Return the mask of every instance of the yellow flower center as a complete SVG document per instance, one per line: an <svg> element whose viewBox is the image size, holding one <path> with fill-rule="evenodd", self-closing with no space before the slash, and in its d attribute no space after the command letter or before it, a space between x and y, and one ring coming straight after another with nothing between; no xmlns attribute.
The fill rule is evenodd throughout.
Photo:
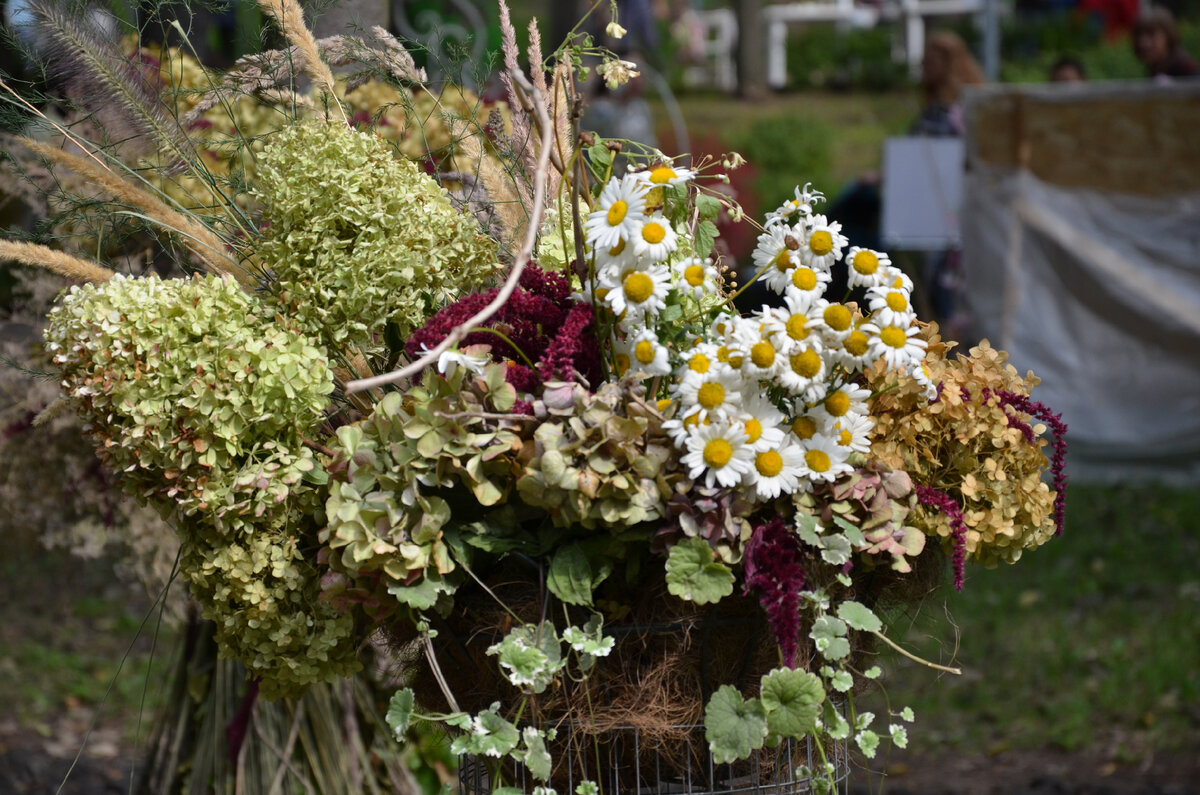
<svg viewBox="0 0 1200 795"><path fill-rule="evenodd" d="M904 282L902 276L897 276L892 285L892 289L899 289L904 286Z"/></svg>
<svg viewBox="0 0 1200 795"><path fill-rule="evenodd" d="M703 285L705 280L705 270L703 266L694 264L686 268L683 275L686 282L693 287L699 287Z"/></svg>
<svg viewBox="0 0 1200 795"><path fill-rule="evenodd" d="M707 410L713 410L725 402L725 389L720 383L714 382L707 382L698 389L697 395L697 399L700 405Z"/></svg>
<svg viewBox="0 0 1200 795"><path fill-rule="evenodd" d="M878 257L872 252L867 250L857 252L852 262L852 266L857 273L867 276L872 275L878 270L879 264Z"/></svg>
<svg viewBox="0 0 1200 795"><path fill-rule="evenodd" d="M626 244L625 238L621 238L616 245L609 249L608 254L611 256L615 257L619 255L624 251Z"/></svg>
<svg viewBox="0 0 1200 795"><path fill-rule="evenodd" d="M818 450L810 450L805 455L805 460L808 468L814 472L822 473L828 471L831 466L831 461L829 457L825 452Z"/></svg>
<svg viewBox="0 0 1200 795"><path fill-rule="evenodd" d="M771 367L774 363L776 354L773 346L768 341L761 341L751 346L751 359L755 366L764 369Z"/></svg>
<svg viewBox="0 0 1200 795"><path fill-rule="evenodd" d="M800 314L790 316L785 327L790 338L798 341L806 339L810 332L806 325L808 319L806 315Z"/></svg>
<svg viewBox="0 0 1200 795"><path fill-rule="evenodd" d="M908 301L903 292L897 291L888 292L886 299L886 303L889 308L896 312L905 312L908 308Z"/></svg>
<svg viewBox="0 0 1200 795"><path fill-rule="evenodd" d="M628 355L624 353L619 353L615 356L618 374L622 375L628 371L630 364L630 360Z"/></svg>
<svg viewBox="0 0 1200 795"><path fill-rule="evenodd" d="M762 434L762 426L760 421L754 418L752 418L746 421L745 426L746 434L748 438L748 443L753 444L758 441Z"/></svg>
<svg viewBox="0 0 1200 795"><path fill-rule="evenodd" d="M659 185L666 184L677 176L676 172L670 168L665 166L660 166L652 171L650 175L650 182Z"/></svg>
<svg viewBox="0 0 1200 795"><path fill-rule="evenodd" d="M825 399L825 407L829 414L836 417L844 416L849 410L851 401L849 395L845 392L839 390Z"/></svg>
<svg viewBox="0 0 1200 795"><path fill-rule="evenodd" d="M811 291L816 287L818 280L816 273L810 268L802 267L796 269L792 277L793 285L797 288L804 291Z"/></svg>
<svg viewBox="0 0 1200 795"><path fill-rule="evenodd" d="M838 438L838 444L842 446L850 446L853 440L853 434L848 430L842 430Z"/></svg>
<svg viewBox="0 0 1200 795"><path fill-rule="evenodd" d="M779 272L786 272L792 265L789 255L789 250L784 248L775 256L772 262Z"/></svg>
<svg viewBox="0 0 1200 795"><path fill-rule="evenodd" d="M849 308L841 304L831 304L824 309L823 317L826 324L835 331L840 332L847 330L850 326L852 320L852 316Z"/></svg>
<svg viewBox="0 0 1200 795"><path fill-rule="evenodd" d="M779 474L783 468L783 461L781 455L777 452L773 450L769 450L756 455L755 464L757 470L760 475L764 477L773 477Z"/></svg>
<svg viewBox="0 0 1200 795"><path fill-rule="evenodd" d="M632 272L624 278L624 290L626 297L635 303L641 303L649 299L653 293L654 283L650 276L641 272Z"/></svg>
<svg viewBox="0 0 1200 795"><path fill-rule="evenodd" d="M610 207L607 214L607 220L610 226L617 226L623 221L627 214L628 206L626 202L622 200L616 200Z"/></svg>
<svg viewBox="0 0 1200 795"><path fill-rule="evenodd" d="M862 356L867 352L869 343L868 337L864 332L857 330L853 330L844 342L843 345L846 351L854 356Z"/></svg>
<svg viewBox="0 0 1200 795"><path fill-rule="evenodd" d="M701 353L697 353L689 359L688 366L691 371L701 374L707 373L710 368L711 363L707 356Z"/></svg>
<svg viewBox="0 0 1200 795"><path fill-rule="evenodd" d="M703 457L706 465L713 469L724 467L729 463L733 456L733 448L729 441L722 439L714 439L706 443L703 453Z"/></svg>
<svg viewBox="0 0 1200 795"><path fill-rule="evenodd" d="M795 419L792 423L792 431L796 436L802 440L806 440L810 439L816 434L817 428L816 422L811 417L801 416Z"/></svg>
<svg viewBox="0 0 1200 795"><path fill-rule="evenodd" d="M905 347L907 343L907 335L905 330L896 326L889 326L882 329L880 336L882 342L888 346L897 349L901 349Z"/></svg>
<svg viewBox="0 0 1200 795"><path fill-rule="evenodd" d="M670 399L664 399L666 398L657 400L657 408L659 412L664 412L671 406L672 402Z"/></svg>
<svg viewBox="0 0 1200 795"><path fill-rule="evenodd" d="M690 428L698 426L700 421L700 413L695 413L685 418L682 425L686 428Z"/></svg>
<svg viewBox="0 0 1200 795"><path fill-rule="evenodd" d="M634 352L637 359L641 364L646 365L654 361L656 350L654 344L647 340L641 340L635 346Z"/></svg>
<svg viewBox="0 0 1200 795"><path fill-rule="evenodd" d="M833 237L828 231L820 230L813 233L809 240L809 247L811 252L818 256L823 256L830 253L833 248Z"/></svg>
<svg viewBox="0 0 1200 795"><path fill-rule="evenodd" d="M642 229L642 236L645 241L653 245L661 242L665 238L666 232L665 228L659 223L651 221L646 223Z"/></svg>
<svg viewBox="0 0 1200 795"><path fill-rule="evenodd" d="M717 354L719 360L728 364L734 369L740 369L743 362L743 357L735 355L727 346L721 346L718 350Z"/></svg>
<svg viewBox="0 0 1200 795"><path fill-rule="evenodd" d="M820 355L812 349L808 349L793 355L790 358L790 363L794 373L804 378L815 378L821 370L822 362Z"/></svg>

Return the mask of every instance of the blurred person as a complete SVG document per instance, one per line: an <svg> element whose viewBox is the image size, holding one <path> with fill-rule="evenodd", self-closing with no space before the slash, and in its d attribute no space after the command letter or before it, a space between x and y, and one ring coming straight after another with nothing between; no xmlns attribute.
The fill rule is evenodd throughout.
<svg viewBox="0 0 1200 795"><path fill-rule="evenodd" d="M923 107L920 116L909 132L914 135L941 136L961 136L965 130L961 100L962 86L985 83L982 70L962 39L950 31L937 31L928 37L922 61L920 82L923 98Z"/></svg>
<svg viewBox="0 0 1200 795"><path fill-rule="evenodd" d="M1088 80L1085 68L1080 60L1070 55L1065 55L1058 58L1051 67L1049 71L1049 81L1055 83L1080 83Z"/></svg>
<svg viewBox="0 0 1200 795"><path fill-rule="evenodd" d="M1135 22L1131 41L1135 56L1147 68L1147 76L1153 78L1171 78L1200 76L1200 64L1183 49L1175 19L1169 10L1160 6L1154 6L1141 14Z"/></svg>

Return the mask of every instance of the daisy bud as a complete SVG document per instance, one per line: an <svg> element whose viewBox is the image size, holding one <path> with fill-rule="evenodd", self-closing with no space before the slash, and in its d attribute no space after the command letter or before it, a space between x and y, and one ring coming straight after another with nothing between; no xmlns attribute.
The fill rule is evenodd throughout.
<svg viewBox="0 0 1200 795"><path fill-rule="evenodd" d="M615 21L613 21L608 23L606 30L607 35L615 39L621 39L626 35L627 30Z"/></svg>

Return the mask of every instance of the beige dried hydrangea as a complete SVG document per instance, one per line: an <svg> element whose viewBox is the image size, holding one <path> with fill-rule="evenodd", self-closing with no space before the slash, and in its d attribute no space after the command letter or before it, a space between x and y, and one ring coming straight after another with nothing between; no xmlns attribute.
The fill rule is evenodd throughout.
<svg viewBox="0 0 1200 795"><path fill-rule="evenodd" d="M1002 406L998 393L1007 392L1025 396L1040 381L1030 372L1023 378L1007 360L1007 355L983 342L965 355L947 358L952 343L944 343L931 325L922 335L930 342L924 365L932 382L941 386L937 399L931 402L915 379L882 373L878 368L866 373L872 391L890 390L876 396L873 412L876 422L871 450L872 456L893 468L907 471L915 483L932 487L949 495L963 507L967 556L987 565L1016 561L1026 549L1036 548L1053 536L1056 529L1053 513L1055 494L1042 478L1049 465L1045 452L1045 426ZM952 536L948 518L926 507L916 507L911 519L928 533L949 540ZM1029 425L1036 436L1032 444L1027 441L1019 424Z"/></svg>

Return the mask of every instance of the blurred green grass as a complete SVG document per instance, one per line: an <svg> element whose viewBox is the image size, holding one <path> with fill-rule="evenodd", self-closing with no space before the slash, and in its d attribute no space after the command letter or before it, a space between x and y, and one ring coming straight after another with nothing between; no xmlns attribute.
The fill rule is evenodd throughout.
<svg viewBox="0 0 1200 795"><path fill-rule="evenodd" d="M911 704L917 714L912 747L919 750L947 747L995 752L1012 748L1050 748L1071 751L1104 744L1118 761L1133 761L1153 752L1180 752L1200 748L1200 551L1200 492L1188 488L1083 486L1068 489L1067 530L1040 549L1029 552L1015 565L991 570L971 568L961 594L944 587L927 600L916 620L894 615L888 634L927 660L963 667L963 677L945 675L900 658L884 654L885 686L892 709ZM866 698L877 711L885 708L878 695Z"/></svg>

